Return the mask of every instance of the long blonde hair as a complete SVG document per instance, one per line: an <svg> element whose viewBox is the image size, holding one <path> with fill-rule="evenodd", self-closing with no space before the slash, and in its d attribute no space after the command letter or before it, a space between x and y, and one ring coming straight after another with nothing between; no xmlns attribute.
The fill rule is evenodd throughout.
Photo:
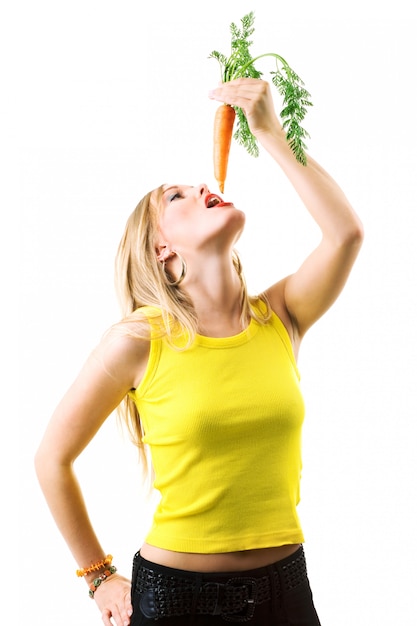
<svg viewBox="0 0 417 626"><path fill-rule="evenodd" d="M115 264L115 286L124 319L118 326L139 339L149 340L149 313L145 319L139 308L146 306L155 307L152 321L153 337L155 337L155 328L159 329L159 336L166 336L174 349L183 350L191 345L198 331L198 321L193 304L186 292L177 285L172 285L172 277L166 274L162 263L158 261L155 248L158 234L158 221L164 185L144 195L128 219L117 253ZM260 323L266 323L270 317L270 308L265 296L249 297L238 254L234 250L232 260L241 283L241 317L242 329L247 323L251 317ZM127 425L133 442L139 449L141 458L147 464L142 438L144 433L137 408L129 394L119 407L119 413L124 419ZM254 305L260 299L265 303L264 312L260 312ZM180 344L175 341L181 337Z"/></svg>

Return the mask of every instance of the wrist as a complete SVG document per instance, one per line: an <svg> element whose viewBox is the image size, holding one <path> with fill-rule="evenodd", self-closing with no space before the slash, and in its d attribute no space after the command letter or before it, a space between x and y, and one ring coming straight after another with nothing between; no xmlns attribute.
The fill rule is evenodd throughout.
<svg viewBox="0 0 417 626"><path fill-rule="evenodd" d="M117 572L117 568L114 566L110 566L100 573L88 581L87 579L89 590L89 597L94 600L94 595L98 588L112 576Z"/></svg>
<svg viewBox="0 0 417 626"><path fill-rule="evenodd" d="M90 598L94 598L94 594L98 588L104 582L111 576L116 573L117 569L113 564L112 566L113 556L109 554L98 561L94 562L87 566L76 570L76 576L85 578L87 584L89 588L89 594Z"/></svg>
<svg viewBox="0 0 417 626"><path fill-rule="evenodd" d="M286 138L286 133L281 124L278 121L277 124L272 127L262 130L257 131L256 136L257 140L265 147L271 144L273 144L285 147L288 146Z"/></svg>
<svg viewBox="0 0 417 626"><path fill-rule="evenodd" d="M113 558L112 554L108 554L108 555L97 561L91 563L87 566L76 570L76 575L79 577L84 577L96 574L107 568L112 564Z"/></svg>

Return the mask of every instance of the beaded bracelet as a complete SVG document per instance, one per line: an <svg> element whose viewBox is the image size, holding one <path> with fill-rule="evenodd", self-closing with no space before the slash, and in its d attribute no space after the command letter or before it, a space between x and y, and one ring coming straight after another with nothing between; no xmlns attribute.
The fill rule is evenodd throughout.
<svg viewBox="0 0 417 626"><path fill-rule="evenodd" d="M94 599L94 594L97 589L101 584L102 582L108 578L118 570L115 566L110 566L109 568L104 571L101 575L94 579L92 583L89 586L89 597L93 599Z"/></svg>
<svg viewBox="0 0 417 626"><path fill-rule="evenodd" d="M109 554L103 559L93 564L86 568L83 568L76 570L76 574L79 578L87 575L93 572L98 571L104 567L111 564L113 560L113 556Z"/></svg>

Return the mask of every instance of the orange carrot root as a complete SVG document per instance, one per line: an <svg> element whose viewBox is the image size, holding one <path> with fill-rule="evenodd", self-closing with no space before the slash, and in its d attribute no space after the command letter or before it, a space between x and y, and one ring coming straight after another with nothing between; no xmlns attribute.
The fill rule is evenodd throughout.
<svg viewBox="0 0 417 626"><path fill-rule="evenodd" d="M230 148L232 138L235 115L235 111L233 107L225 104L219 106L216 112L214 122L213 152L214 170L214 175L219 187L221 193L223 193L227 172Z"/></svg>

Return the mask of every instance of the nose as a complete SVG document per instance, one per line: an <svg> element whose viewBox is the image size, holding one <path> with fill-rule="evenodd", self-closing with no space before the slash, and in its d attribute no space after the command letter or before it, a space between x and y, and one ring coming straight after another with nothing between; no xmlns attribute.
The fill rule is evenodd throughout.
<svg viewBox="0 0 417 626"><path fill-rule="evenodd" d="M206 184L204 183L202 183L198 185L197 184L196 188L200 196L204 196L208 194L208 188Z"/></svg>

